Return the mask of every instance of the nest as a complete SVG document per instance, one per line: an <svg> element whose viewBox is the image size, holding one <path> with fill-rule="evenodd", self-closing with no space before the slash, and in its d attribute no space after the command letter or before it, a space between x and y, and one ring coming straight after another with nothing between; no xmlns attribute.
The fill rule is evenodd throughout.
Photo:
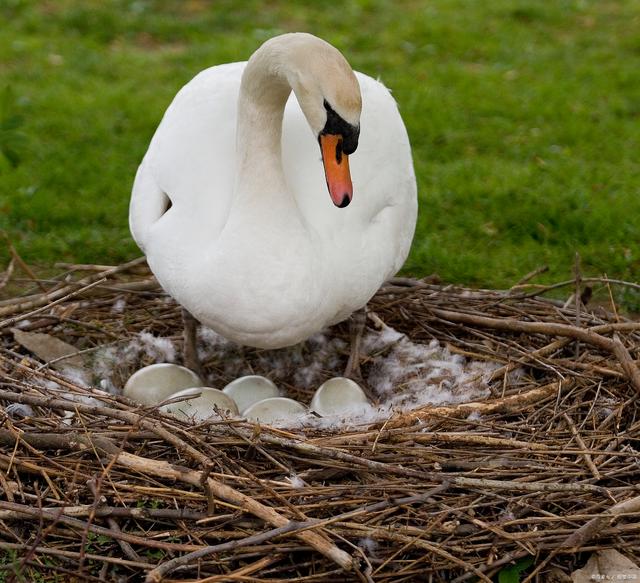
<svg viewBox="0 0 640 583"><path fill-rule="evenodd" d="M96 388L64 373L65 355L45 363L16 341L15 331L44 333L76 346L82 358L145 333L178 341L181 333L180 308L163 294L140 260L119 267L71 266L53 279L18 278L8 270L0 283L7 299L0 301L0 444L0 568L26 580L139 581L353 581L487 581L509 565L533 558L526 580L561 580L596 550L613 547L631 556L640 551L639 428L638 412L640 324L600 308L587 310L578 299L568 305L539 297L541 291L523 286L507 292L475 290L399 278L382 288L369 305L369 330L383 323L421 343L437 342L467 359L492 363L486 398L474 402L423 406L364 426L278 429L230 419L190 425ZM213 360L205 364L209 377L227 382L223 365ZM246 372L253 372L262 352L245 349ZM349 327L337 326L330 333L348 343ZM298 398L294 376L278 380ZM154 357L141 353L135 366L149 364ZM371 363L364 354L363 371Z"/></svg>

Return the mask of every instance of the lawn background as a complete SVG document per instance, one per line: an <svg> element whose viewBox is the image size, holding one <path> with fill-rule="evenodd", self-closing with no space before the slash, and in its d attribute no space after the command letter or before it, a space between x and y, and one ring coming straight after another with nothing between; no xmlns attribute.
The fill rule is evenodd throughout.
<svg viewBox="0 0 640 583"><path fill-rule="evenodd" d="M327 39L344 53L354 68L381 79L395 93L412 142L421 203L417 234L405 272L416 276L438 272L445 281L503 288L543 263L551 267L544 280L570 277L575 251L581 254L584 273L637 280L640 267L640 1L482 0L286 2L176 0L46 1L1 0L0 5L0 192L0 225L27 262L45 266L59 260L116 264L139 254L128 233L127 216L129 194L135 170L166 107L180 87L207 65L246 59L266 38L287 31L308 31ZM0 241L0 270L9 258L5 243Z"/></svg>

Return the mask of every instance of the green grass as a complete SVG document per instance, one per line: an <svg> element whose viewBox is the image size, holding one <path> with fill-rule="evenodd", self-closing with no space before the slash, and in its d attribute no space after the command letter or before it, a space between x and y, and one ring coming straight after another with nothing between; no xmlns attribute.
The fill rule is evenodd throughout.
<svg viewBox="0 0 640 583"><path fill-rule="evenodd" d="M134 172L163 113L177 90L200 70L213 64L246 59L264 39L284 31L305 30L323 37L342 50L354 68L380 78L395 92L411 137L421 202L418 230L406 271L416 275L438 272L445 280L502 287L542 264L550 265L549 280L570 276L575 251L581 253L584 273L637 280L639 268L640 162L640 0L499 0L361 1L324 2L164 0L52 1L3 0L0 8L0 152L0 223L27 262L45 264L58 260L118 262L138 254L126 226L128 199ZM7 251L0 248L0 260L7 261Z"/></svg>

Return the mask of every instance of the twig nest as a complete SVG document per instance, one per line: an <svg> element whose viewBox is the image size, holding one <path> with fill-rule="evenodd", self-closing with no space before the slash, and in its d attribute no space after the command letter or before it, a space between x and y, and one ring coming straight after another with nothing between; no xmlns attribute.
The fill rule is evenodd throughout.
<svg viewBox="0 0 640 583"><path fill-rule="evenodd" d="M220 411L229 416L239 415L237 404L230 397L218 389L207 387L193 387L182 390L170 395L170 398L178 400L178 402L172 402L160 407L160 411L170 414L177 418L201 422L213 418L220 418Z"/></svg>
<svg viewBox="0 0 640 583"><path fill-rule="evenodd" d="M353 380L343 377L335 377L322 384L316 391L313 397L310 405L310 409L322 416L328 416L348 412L361 411L369 406L369 401L361 387Z"/></svg>
<svg viewBox="0 0 640 583"><path fill-rule="evenodd" d="M128 380L123 390L123 395L145 405L156 405L164 400L177 391L187 388L202 386L202 380L192 371L185 367L168 363L148 365L134 373Z"/></svg>
<svg viewBox="0 0 640 583"><path fill-rule="evenodd" d="M250 420L266 424L270 424L280 422L291 421L307 413L307 408L302 404L292 399L283 397L272 397L257 402L249 407L243 412L243 416Z"/></svg>
<svg viewBox="0 0 640 583"><path fill-rule="evenodd" d="M253 404L269 398L278 397L280 393L276 385L268 378L258 375L251 375L238 378L227 385L222 391L234 400L240 412L243 413Z"/></svg>

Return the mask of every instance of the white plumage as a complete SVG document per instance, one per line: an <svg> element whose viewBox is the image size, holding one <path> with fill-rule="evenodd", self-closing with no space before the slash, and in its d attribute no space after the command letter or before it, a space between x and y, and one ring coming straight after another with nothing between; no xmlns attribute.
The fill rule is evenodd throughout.
<svg viewBox="0 0 640 583"><path fill-rule="evenodd" d="M408 137L394 99L381 83L361 73L355 73L362 98L361 114L339 96L350 93L348 85L330 59L343 58L333 47L309 34L289 34L270 40L253 55L249 71L245 62L207 68L182 88L166 111L138 171L132 194L129 219L132 233L163 288L200 321L235 342L267 349L296 344L328 325L339 322L366 304L384 281L395 274L407 257L414 231L417 211L416 186ZM360 123L359 148L349 157L354 199L345 209L334 205L328 193L318 141L324 113L322 101L332 97L331 105L350 123Z"/></svg>

